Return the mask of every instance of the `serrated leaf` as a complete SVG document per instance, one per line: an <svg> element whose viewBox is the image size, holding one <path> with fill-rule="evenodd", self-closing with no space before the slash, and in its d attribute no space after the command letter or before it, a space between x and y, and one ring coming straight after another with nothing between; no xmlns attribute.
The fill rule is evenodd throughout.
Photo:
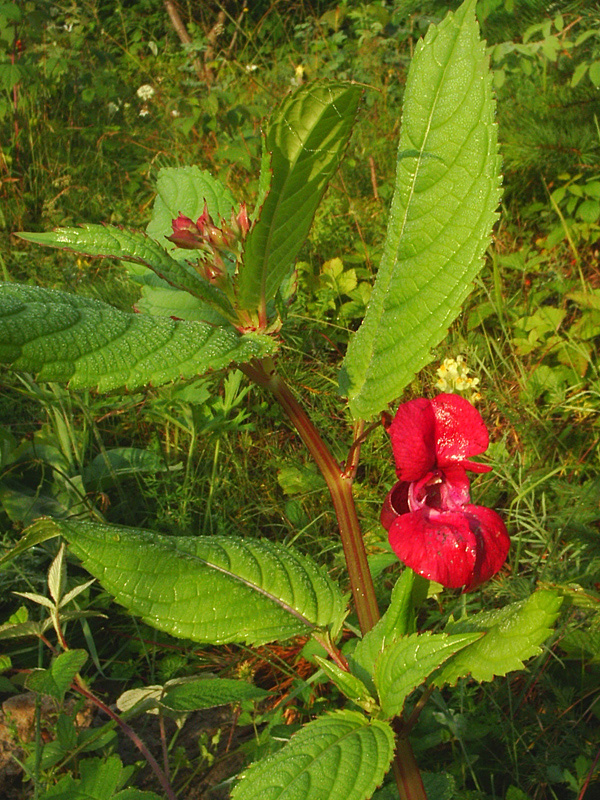
<svg viewBox="0 0 600 800"><path fill-rule="evenodd" d="M480 638L482 633L465 633L453 635L424 633L408 635L395 642L385 646L376 664L374 677L383 714L392 717L401 714L407 696L449 658L463 648Z"/></svg>
<svg viewBox="0 0 600 800"><path fill-rule="evenodd" d="M331 626L336 633L341 626L345 612L344 598L336 585L313 561L289 548L266 541L212 536L188 537L170 537L135 529L72 520L45 521L46 525L59 530L84 565L121 604L153 626L178 637L217 644L236 642L258 644L308 633L314 628Z"/></svg>
<svg viewBox="0 0 600 800"><path fill-rule="evenodd" d="M35 593L25 592L12 592L16 595L24 598L30 600L30 601L48 608L53 609L55 605L53 601L46 597Z"/></svg>
<svg viewBox="0 0 600 800"><path fill-rule="evenodd" d="M237 277L237 298L241 308L255 310L274 298L281 284L288 273L308 233L314 215L330 179L337 168L349 140L361 95L361 88L345 83L303 85L287 98L273 116L267 133L265 147L271 154L271 184L257 220L246 238L243 261ZM263 160L262 184L266 168Z"/></svg>
<svg viewBox="0 0 600 800"><path fill-rule="evenodd" d="M268 337L255 334L241 336L232 326L216 328L206 323L181 321L122 312L100 301L51 290L17 284L0 284L0 361L11 363L14 368L37 373L39 380L68 381L73 388L96 388L103 392L123 387L131 389L150 384L157 386L179 378L190 378L211 370L228 366L232 362L242 363L273 351L276 343Z"/></svg>
<svg viewBox="0 0 600 800"><path fill-rule="evenodd" d="M66 565L64 561L64 545L61 546L57 555L51 564L48 573L48 586L50 594L55 603L59 603L63 595L66 582Z"/></svg>
<svg viewBox="0 0 600 800"><path fill-rule="evenodd" d="M511 671L522 669L524 661L541 652L540 646L552 633L552 625L558 616L563 598L553 591L544 590L533 593L527 600L511 604L499 610L479 613L475 617L446 626L448 632L485 631L485 636L458 654L441 671L433 683L439 687L448 684L454 685L459 678L469 676L478 681L491 681L494 676L503 676Z"/></svg>
<svg viewBox="0 0 600 800"><path fill-rule="evenodd" d="M218 309L226 316L232 312L231 304L219 289L203 278L187 262L175 260L163 246L143 232L114 226L90 224L86 224L76 228L60 228L50 232L38 233L19 233L20 238L38 244L72 251L93 257L106 257L119 259L141 265L151 270L162 280L176 289L185 291Z"/></svg>
<svg viewBox="0 0 600 800"><path fill-rule="evenodd" d="M450 13L440 25L430 27L425 39L417 45L406 85L395 189L381 264L362 326L351 339L340 376L340 390L349 400L351 412L357 418L371 418L399 396L418 370L431 360L431 351L445 336L482 265L482 256L488 243L500 195L496 124L488 60L475 17L475 0L467 0L454 14Z"/></svg>
<svg viewBox="0 0 600 800"><path fill-rule="evenodd" d="M229 679L205 679L193 680L167 686L163 695L160 699L160 703L172 710L180 712L190 712L196 710L211 708L230 703L236 703L246 700L257 700L268 696L268 692L246 681Z"/></svg>
<svg viewBox="0 0 600 800"><path fill-rule="evenodd" d="M95 579L91 579L83 584L75 587L66 593L59 604L60 608L63 608L80 594L86 590L90 586L95 582Z"/></svg>
<svg viewBox="0 0 600 800"><path fill-rule="evenodd" d="M52 626L52 620L48 618L42 622L28 621L30 622L11 624L13 623L6 623L0 626L0 640L14 639L23 637L34 636L38 637Z"/></svg>
<svg viewBox="0 0 600 800"><path fill-rule="evenodd" d="M349 660L352 672L364 681L371 690L375 689L372 678L376 662L386 643L398 638L414 632L414 613L413 588L417 577L413 571L406 568L394 586L388 608L383 616L376 624L358 643Z"/></svg>
<svg viewBox="0 0 600 800"><path fill-rule="evenodd" d="M324 672L345 696L365 709L371 711L376 706L376 702L369 692L367 686L357 677L349 672L343 670L335 664L315 654L314 658Z"/></svg>
<svg viewBox="0 0 600 800"><path fill-rule="evenodd" d="M147 234L162 243L164 238L172 234L172 221L182 214L196 221L203 211L205 202L210 215L216 223L222 217L228 222L232 211L236 208L236 202L230 191L216 178L195 166L160 169L156 187L157 195L154 203L151 222L147 226ZM165 241L166 250L175 249L175 244Z"/></svg>
<svg viewBox="0 0 600 800"><path fill-rule="evenodd" d="M393 731L387 723L379 720L369 720L358 712L338 711L324 716L306 725L277 753L254 764L243 773L231 796L233 800L367 800L382 781L393 757L395 744Z"/></svg>
<svg viewBox="0 0 600 800"><path fill-rule="evenodd" d="M27 678L26 685L28 689L53 697L61 702L75 677L87 659L87 654L85 650L69 650L56 657L49 669L33 670Z"/></svg>

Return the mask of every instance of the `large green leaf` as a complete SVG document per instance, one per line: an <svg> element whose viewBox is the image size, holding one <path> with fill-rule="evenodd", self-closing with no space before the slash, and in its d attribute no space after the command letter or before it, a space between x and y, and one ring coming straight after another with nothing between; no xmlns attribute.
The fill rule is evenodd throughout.
<svg viewBox="0 0 600 800"><path fill-rule="evenodd" d="M188 263L175 259L157 241L141 231L130 230L115 226L86 224L76 228L59 228L53 231L41 233L20 233L19 236L27 241L56 248L70 250L94 257L107 257L120 259L141 265L151 270L159 277L164 284L189 293L204 302L211 304L226 315L232 312L231 304L220 290L206 280Z"/></svg>
<svg viewBox="0 0 600 800"><path fill-rule="evenodd" d="M482 633L464 633L453 635L424 633L405 636L400 639L385 646L376 664L375 673L375 681L383 714L391 717L401 714L406 697L443 663L460 650L482 637Z"/></svg>
<svg viewBox="0 0 600 800"><path fill-rule="evenodd" d="M7 283L0 285L0 360L18 369L37 373L40 380L67 381L75 388L98 388L101 392L123 387L131 389L150 384L157 386L179 378L188 378L227 366L233 362L241 363L273 351L275 344L269 337L253 334L242 336L232 327L215 327L206 323L181 321L122 312L100 301L42 288Z"/></svg>
<svg viewBox="0 0 600 800"><path fill-rule="evenodd" d="M559 613L563 598L556 592L548 590L534 592L527 600L511 604L501 609L488 612L482 612L471 618L447 626L446 630L453 633L473 631L486 631L485 636L456 655L441 671L435 680L435 685L440 687L446 684L455 684L458 678L469 676L478 681L491 681L494 676L503 676L510 671L522 669L524 661L540 653L540 646L552 633L552 626Z"/></svg>
<svg viewBox="0 0 600 800"><path fill-rule="evenodd" d="M232 800L367 800L382 781L393 757L395 744L393 731L388 723L378 720L369 720L358 712L338 711L322 717L306 725L276 754L255 763L244 773L232 793Z"/></svg>
<svg viewBox="0 0 600 800"><path fill-rule="evenodd" d="M432 26L416 49L407 80L397 167L396 185L381 264L363 323L351 340L340 376L340 391L349 398L351 413L358 418L371 418L398 397L417 371L431 360L431 349L443 339L451 322L455 319L482 263L482 256L488 243L500 195L499 162L490 72L483 42L479 38L475 12L476 0L467 0L454 14L450 13L438 27Z"/></svg>
<svg viewBox="0 0 600 800"><path fill-rule="evenodd" d="M344 83L304 85L287 98L272 117L264 146L271 155L271 184L258 219L252 227L246 240L243 263L240 267L237 282L238 304L244 309L255 310L273 298L290 269L307 235L315 212L331 177L337 168L350 137L361 94L360 87ZM267 167L263 162L263 178Z"/></svg>
<svg viewBox="0 0 600 800"><path fill-rule="evenodd" d="M82 561L84 565L120 603L149 624L175 636L210 643L244 642L258 644L308 633L316 627L331 627L337 633L345 616L345 601L338 588L312 560L287 547L259 540L208 536L186 537L168 537L140 530L79 521L48 521L36 523L56 530L69 542L70 548Z"/></svg>

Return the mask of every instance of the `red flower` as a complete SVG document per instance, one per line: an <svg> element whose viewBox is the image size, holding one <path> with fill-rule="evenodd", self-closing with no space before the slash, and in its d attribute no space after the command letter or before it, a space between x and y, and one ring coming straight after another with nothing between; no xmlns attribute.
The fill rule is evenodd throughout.
<svg viewBox="0 0 600 800"><path fill-rule="evenodd" d="M466 470L485 472L492 468L468 459L485 451L489 443L488 433L480 413L465 399L455 394L440 394L431 401L423 398L401 404L388 430L391 440L399 480L387 496L381 515L381 522L389 533L390 544L401 561L420 575L450 588L465 587L464 591L470 591L487 580L502 567L509 549L509 538L503 521L495 511L470 504L469 483Z"/></svg>

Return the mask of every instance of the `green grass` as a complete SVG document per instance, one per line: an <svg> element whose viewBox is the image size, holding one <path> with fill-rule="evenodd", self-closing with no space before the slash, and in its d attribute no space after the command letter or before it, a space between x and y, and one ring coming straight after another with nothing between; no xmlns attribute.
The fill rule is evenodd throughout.
<svg viewBox="0 0 600 800"><path fill-rule="evenodd" d="M415 731L415 745L423 767L452 774L459 800L577 800L597 751L600 636L598 569L600 382L597 366L598 312L574 300L575 292L598 290L598 221L583 221L568 196L553 205L547 192L572 183L586 187L598 174L598 138L589 116L576 122L585 128L586 163L561 153L546 160L546 139L558 123L546 97L566 105L581 94L569 94L565 62L536 63L532 76L512 105L510 86L520 77L518 59L500 96L500 131L507 168L506 203L485 271L432 364L416 379L406 397L434 393L439 363L462 352L481 385L480 409L491 430L493 472L473 483L474 500L501 512L514 541L507 566L497 578L468 599L428 605L428 620L436 625L466 602L472 610L526 597L537 584L561 586L569 599L555 637L525 671L481 688L466 681L433 697ZM340 459L350 444L349 418L336 393L336 364L360 318L341 311L350 298L315 288L325 262L338 257L364 281L376 269L392 187L403 78L414 42L430 18L414 9L408 18L395 11L382 28L377 4L348 3L351 14L338 26L298 3L288 17L277 5L271 18L248 12L227 60L222 55L237 28L228 21L213 86L200 86L172 32L152 16L140 41L129 9L122 9L99 38L113 63L103 62L89 39L60 34L61 54L72 71L45 89L36 81L18 95L19 140L13 138L15 117L5 107L0 120L7 164L2 182L1 265L5 279L31 282L95 296L127 309L137 296L119 265L33 249L10 237L15 230L104 221L140 227L149 219L153 179L161 166L195 162L214 171L244 199L254 198L259 164L261 119L286 91L300 63L309 77L349 77L368 84L362 116L346 159L318 213L302 257L305 277L285 324L285 376ZM337 579L344 574L343 556L328 498L303 447L266 395L236 378L214 375L191 387L98 397L35 384L5 373L0 398L0 422L14 439L2 438L3 485L114 522L176 534L231 533L282 540L318 557ZM72 643L96 654L103 675L92 666L88 675L112 702L124 689L205 669L232 676L250 656L243 648L187 650L116 610L95 587L84 598L93 611L110 612L110 624L94 619L69 631ZM395 478L390 447L380 427L363 446L356 493L369 553L384 553L386 536L378 521L381 502ZM135 446L163 456L168 471L129 476L101 492L81 491L82 470L101 452L117 446ZM305 661L265 649L253 671L279 666L292 682L288 719L304 722L318 705L340 699L306 683ZM52 548L40 547L0 572L2 622L21 604L11 591L43 592ZM16 671L37 665L38 647L31 640L3 642ZM266 741L265 716L243 709L250 720L242 750L257 753ZM3 545L8 546L20 533L22 518L0 509ZM145 82L157 87L148 117L140 117L136 89ZM377 579L378 596L385 603L400 566L386 568ZM208 774L210 767L198 754L182 772L182 787L191 773ZM538 312L551 308L560 311L561 323L549 330ZM486 22L496 43L504 40L501 18L494 29L492 15ZM535 98L535 119L515 126ZM57 450L70 459L68 474L59 473ZM147 40L159 43L159 56L150 57ZM109 118L107 105L128 102ZM49 785L60 777L58 769L46 772ZM84 575L72 564L68 570L82 583ZM538 94L543 73L547 96ZM80 88L71 91L79 70ZM93 101L81 100L84 87ZM443 4L430 4L434 16Z"/></svg>

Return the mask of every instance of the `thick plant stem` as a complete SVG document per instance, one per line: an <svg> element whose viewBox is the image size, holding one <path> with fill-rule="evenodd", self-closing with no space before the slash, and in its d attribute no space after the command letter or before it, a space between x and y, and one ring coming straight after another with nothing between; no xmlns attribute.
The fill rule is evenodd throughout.
<svg viewBox="0 0 600 800"><path fill-rule="evenodd" d="M372 628L380 617L373 584L352 493L352 477L343 475L343 470L332 455L327 446L283 379L277 373L273 363L269 358L238 367L251 379L271 392L284 410L313 457L325 480L331 495L338 523L349 575L352 594L363 634Z"/></svg>
<svg viewBox="0 0 600 800"><path fill-rule="evenodd" d="M415 759L413 751L407 738L400 736L397 739L396 753L393 763L393 770L398 788L400 800L428 800L424 787L418 766Z"/></svg>
<svg viewBox="0 0 600 800"><path fill-rule="evenodd" d="M352 485L356 465L353 457L358 448L353 448L346 469L337 462L304 410L282 378L277 373L271 358L238 366L252 381L269 390L284 410L313 457L327 484L333 503L341 536L354 601L363 635L373 627L380 618L372 577L369 568L352 492ZM393 770L401 800L428 800L409 740L400 734L393 763Z"/></svg>

